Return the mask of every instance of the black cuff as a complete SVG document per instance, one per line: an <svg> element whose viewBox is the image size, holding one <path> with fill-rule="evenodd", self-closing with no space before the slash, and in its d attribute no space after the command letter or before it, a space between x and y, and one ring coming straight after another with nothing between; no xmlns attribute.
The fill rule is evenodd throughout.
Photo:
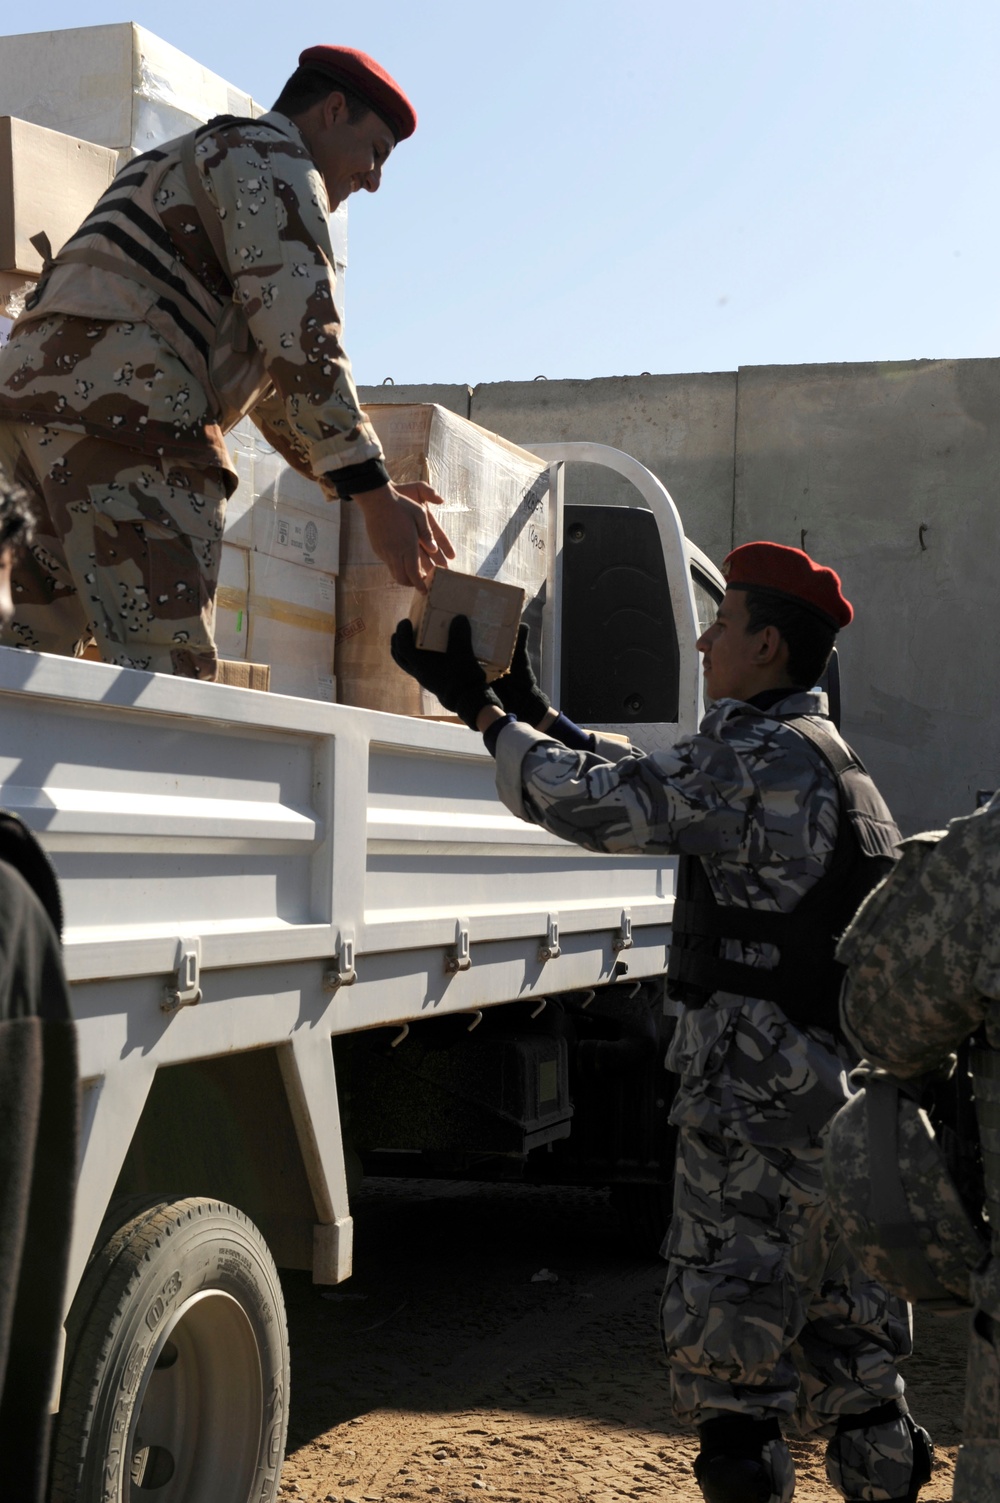
<svg viewBox="0 0 1000 1503"><path fill-rule="evenodd" d="M349 465L335 471L326 472L325 479L334 485L341 499L348 499L354 495L377 489L389 483L390 477L382 459L371 459L357 464Z"/></svg>
<svg viewBox="0 0 1000 1503"><path fill-rule="evenodd" d="M496 757L496 746L501 731L508 725L516 723L516 716L509 712L504 718L493 721L483 733L484 743L491 756Z"/></svg>
<svg viewBox="0 0 1000 1503"><path fill-rule="evenodd" d="M555 720L541 733L558 740L569 749L594 752L596 744L594 733L585 731L573 722L560 711Z"/></svg>

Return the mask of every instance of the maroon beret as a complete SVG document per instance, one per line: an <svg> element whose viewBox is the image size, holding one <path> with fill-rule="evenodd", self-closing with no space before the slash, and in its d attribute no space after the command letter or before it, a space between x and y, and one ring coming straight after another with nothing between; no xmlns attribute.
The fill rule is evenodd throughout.
<svg viewBox="0 0 1000 1503"><path fill-rule="evenodd" d="M839 576L830 568L818 565L801 549L768 542L752 542L733 550L724 560L722 568L728 587L759 590L792 600L810 610L838 631L853 619L853 608L843 595Z"/></svg>
<svg viewBox="0 0 1000 1503"><path fill-rule="evenodd" d="M357 95L389 125L397 142L413 135L418 120L413 106L393 78L370 56L353 48L327 45L306 48L299 56L299 66L318 70Z"/></svg>

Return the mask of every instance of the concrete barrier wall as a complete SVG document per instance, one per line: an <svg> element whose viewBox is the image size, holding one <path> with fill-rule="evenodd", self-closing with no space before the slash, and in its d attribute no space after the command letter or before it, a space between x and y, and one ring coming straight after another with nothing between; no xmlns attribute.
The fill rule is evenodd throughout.
<svg viewBox="0 0 1000 1503"><path fill-rule="evenodd" d="M660 477L678 505L689 537L718 562L733 545L762 537L802 547L840 572L858 617L842 635L845 733L868 764L906 832L938 826L974 807L977 789L1000 787L1000 639L992 607L997 594L1000 499L1000 359L795 367L746 367L735 373L488 384L468 386L362 388L363 400L438 401L517 442L589 439L627 450ZM625 482L601 485L593 471L570 475L570 499L624 501Z"/></svg>

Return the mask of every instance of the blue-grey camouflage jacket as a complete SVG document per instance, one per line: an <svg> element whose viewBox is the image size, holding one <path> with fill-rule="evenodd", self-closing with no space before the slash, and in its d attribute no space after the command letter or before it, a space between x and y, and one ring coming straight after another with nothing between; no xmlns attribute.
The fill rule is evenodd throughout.
<svg viewBox="0 0 1000 1503"><path fill-rule="evenodd" d="M596 753L573 751L520 723L502 729L496 746L498 795L515 814L589 850L698 855L718 900L727 905L788 912L822 876L833 855L839 818L839 797L833 773L809 741L777 717L828 714L825 694L794 691L765 713L735 700L718 700L706 714L698 733L649 756L628 745L600 739ZM683 1077L671 1120L709 1132L720 1131L754 1143L814 1142L830 1116L846 1099L845 1061L828 1032L797 1029L775 1003L719 992L701 1009L683 1009L666 1062ZM775 962L773 947L729 941L725 957L767 967Z"/></svg>

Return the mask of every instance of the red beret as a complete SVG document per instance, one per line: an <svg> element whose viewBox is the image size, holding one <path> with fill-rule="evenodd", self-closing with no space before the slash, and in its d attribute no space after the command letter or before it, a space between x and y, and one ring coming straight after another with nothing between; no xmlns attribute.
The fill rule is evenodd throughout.
<svg viewBox="0 0 1000 1503"><path fill-rule="evenodd" d="M303 50L299 57L299 66L318 70L362 98L390 127L397 142L413 135L418 120L413 106L393 78L370 56L356 49L329 45L320 45Z"/></svg>
<svg viewBox="0 0 1000 1503"><path fill-rule="evenodd" d="M733 550L723 562L722 571L729 587L759 590L793 600L810 610L837 630L849 624L853 617L853 608L843 595L839 576L832 569L818 565L801 549L768 542L753 542Z"/></svg>

